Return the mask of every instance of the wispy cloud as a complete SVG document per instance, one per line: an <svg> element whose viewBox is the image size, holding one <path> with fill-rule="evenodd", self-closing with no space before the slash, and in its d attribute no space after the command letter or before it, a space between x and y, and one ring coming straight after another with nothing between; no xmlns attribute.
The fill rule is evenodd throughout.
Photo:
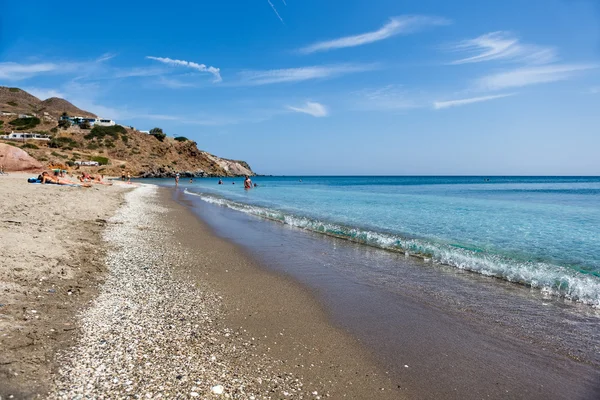
<svg viewBox="0 0 600 400"><path fill-rule="evenodd" d="M444 18L425 16L402 16L392 18L383 26L379 29L375 31L315 43L299 50L300 53L306 54L343 48L359 46L379 41L401 34L407 34L415 32L431 26L446 25L451 22Z"/></svg>
<svg viewBox="0 0 600 400"><path fill-rule="evenodd" d="M330 78L352 73L371 71L378 67L373 64L338 64L336 65L312 66L306 67L268 70L250 71L244 71L240 73L240 80L239 84L244 85L262 85L278 83L306 81L306 80Z"/></svg>
<svg viewBox="0 0 600 400"><path fill-rule="evenodd" d="M546 47L523 43L509 32L502 31L498 31L482 35L476 38L463 41L452 47L452 50L472 54L468 57L454 61L450 64L458 64L475 63L496 60L508 60L516 62L522 62L530 64L546 64L555 61L557 57L556 50L552 47Z"/></svg>
<svg viewBox="0 0 600 400"><path fill-rule="evenodd" d="M597 87L593 87L589 88L589 89L588 93L593 94L600 94L600 86L595 86Z"/></svg>
<svg viewBox="0 0 600 400"><path fill-rule="evenodd" d="M323 105L317 102L307 101L302 107L287 106L287 109L296 112L308 114L315 117L324 117L328 115L328 109Z"/></svg>
<svg viewBox="0 0 600 400"><path fill-rule="evenodd" d="M159 68L134 67L129 69L119 69L115 70L114 75L111 77L118 78L143 77L155 76L164 74L166 72L165 67Z"/></svg>
<svg viewBox="0 0 600 400"><path fill-rule="evenodd" d="M476 103L488 101L507 97L515 95L517 93L506 93L508 94L503 94L487 96L469 98L444 101L437 101L433 103L433 109L442 109L446 108L466 105Z"/></svg>
<svg viewBox="0 0 600 400"><path fill-rule="evenodd" d="M597 68L599 65L587 64L553 64L551 65L518 68L508 71L491 74L478 79L476 82L476 88L484 90L497 90L520 87L537 84L555 82L569 79L586 70Z"/></svg>
<svg viewBox="0 0 600 400"><path fill-rule="evenodd" d="M211 73L214 77L214 82L221 82L222 80L220 73L220 69L212 66L208 66L208 67L204 64L199 64L194 62L161 57L147 56L145 58L160 62L169 65L176 66L180 66L193 69L202 72L206 72Z"/></svg>
<svg viewBox="0 0 600 400"><path fill-rule="evenodd" d="M60 64L50 63L46 63L24 64L12 62L4 62L0 64L0 79L4 79L14 81L26 79L35 76L46 73L57 72L61 71Z"/></svg>
<svg viewBox="0 0 600 400"><path fill-rule="evenodd" d="M273 4L270 0L267 0L268 4L269 4L276 15L280 21L284 24L286 23L284 21Z"/></svg>
<svg viewBox="0 0 600 400"><path fill-rule="evenodd" d="M383 87L366 89L353 93L353 96L358 99L360 108L370 110L403 110L422 107L423 103L420 99L423 94L415 93L410 93L401 85L391 84Z"/></svg>

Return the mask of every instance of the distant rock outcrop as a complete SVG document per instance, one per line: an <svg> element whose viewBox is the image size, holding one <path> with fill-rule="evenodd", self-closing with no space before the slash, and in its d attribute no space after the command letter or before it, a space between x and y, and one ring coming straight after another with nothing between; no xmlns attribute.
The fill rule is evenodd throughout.
<svg viewBox="0 0 600 400"><path fill-rule="evenodd" d="M17 147L8 144L0 143L0 163L3 167L4 171L12 172L21 171L37 171L43 168L42 164L23 150Z"/></svg>

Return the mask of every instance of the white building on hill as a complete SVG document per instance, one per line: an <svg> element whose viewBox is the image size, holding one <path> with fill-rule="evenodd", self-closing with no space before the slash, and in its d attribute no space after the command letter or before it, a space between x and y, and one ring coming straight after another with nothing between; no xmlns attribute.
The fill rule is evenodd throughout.
<svg viewBox="0 0 600 400"><path fill-rule="evenodd" d="M49 135L34 133L17 133L13 132L7 135L0 135L0 139L13 140L42 140L46 141L50 140L50 136Z"/></svg>

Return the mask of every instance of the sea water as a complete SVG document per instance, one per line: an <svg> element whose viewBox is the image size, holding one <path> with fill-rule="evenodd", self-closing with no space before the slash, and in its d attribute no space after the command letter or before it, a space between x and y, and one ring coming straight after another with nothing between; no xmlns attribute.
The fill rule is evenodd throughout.
<svg viewBox="0 0 600 400"><path fill-rule="evenodd" d="M422 258L427 261L498 278L535 288L557 297L600 307L600 177L405 177L358 176L354 177L254 177L258 186L249 190L243 189L243 178L227 178L219 186L217 178L195 179L191 184L183 178L179 186L187 194L211 203L300 228Z"/></svg>

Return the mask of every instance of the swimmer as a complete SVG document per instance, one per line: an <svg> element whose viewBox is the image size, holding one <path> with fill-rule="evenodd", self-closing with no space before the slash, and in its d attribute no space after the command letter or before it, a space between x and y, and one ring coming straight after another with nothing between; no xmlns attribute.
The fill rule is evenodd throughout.
<svg viewBox="0 0 600 400"><path fill-rule="evenodd" d="M249 177L250 176L246 176L244 182L244 189L251 189L252 187L252 182Z"/></svg>

